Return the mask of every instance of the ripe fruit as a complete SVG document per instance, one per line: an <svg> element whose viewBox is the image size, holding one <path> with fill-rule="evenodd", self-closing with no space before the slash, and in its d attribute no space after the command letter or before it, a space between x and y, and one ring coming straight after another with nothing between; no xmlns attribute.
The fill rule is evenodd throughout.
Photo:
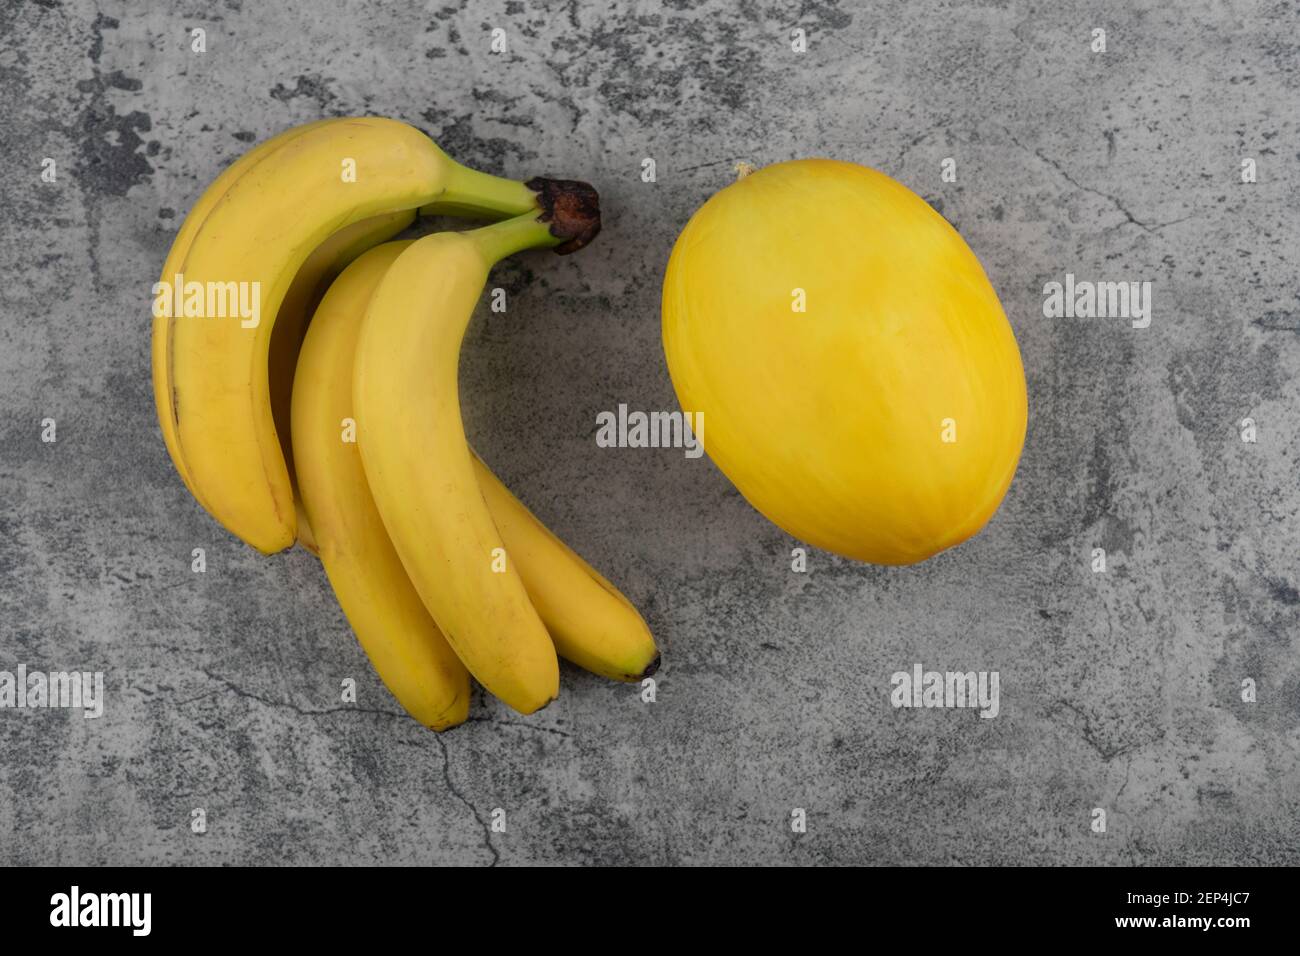
<svg viewBox="0 0 1300 956"><path fill-rule="evenodd" d="M384 683L414 718L438 731L467 720L471 672L509 705L530 714L558 692L558 655L616 680L639 681L658 667L659 649L636 608L521 504L468 448L460 419L456 372L460 343L492 263L526 247L572 253L600 231L597 193L584 183L535 177L523 183L479 173L454 161L423 134L404 123L382 118L340 118L294 128L253 149L217 178L186 217L153 292L152 358L155 400L166 447L191 494L227 529L266 554L298 542L320 557L343 608ZM493 227L380 246L413 222L418 214L508 220Z"/></svg>
<svg viewBox="0 0 1300 956"><path fill-rule="evenodd" d="M414 242L395 259L370 299L356 352L353 395L362 462L374 502L407 574L451 646L477 680L511 707L526 715L544 706L559 693L556 651L486 505L463 429L458 390L458 363L463 338L492 266L507 255L528 248L576 249L595 234L599 220L590 186L566 191L560 203L543 194L546 213L525 215L468 232L431 234ZM594 223L583 215L572 218L572 204L590 194Z"/></svg>
<svg viewBox="0 0 1300 956"><path fill-rule="evenodd" d="M334 281L321 302L306 333L293 382L292 436L302 504L307 512L320 557L340 605L381 679L408 713L425 726L439 730L463 723L468 714L470 694L468 672L451 650L408 579L371 499L356 444L345 439L342 431L352 414L351 383L356 342L363 314L376 284L407 243L383 244L363 254Z"/></svg>
<svg viewBox="0 0 1300 956"><path fill-rule="evenodd" d="M258 159L242 166L218 199L202 203L204 215L191 230L188 219L177 242L187 247L168 258L185 287L248 299L260 316L246 325L242 317L214 316L159 317L154 328L154 389L169 451L197 499L230 531L265 554L288 548L296 537L296 511L290 477L275 425L269 371L273 331L282 301L312 252L338 232L358 222L417 209L505 216L540 209L536 191L520 183L485 175L454 162L427 137L407 124L380 118L349 118L312 125L258 150Z"/></svg>
<svg viewBox="0 0 1300 956"><path fill-rule="evenodd" d="M393 262L411 242L389 242L361 255L334 280L316 310L304 340L293 381L292 439L300 496L310 521L300 516L299 529L313 528L317 550L340 604L380 677L409 713L426 726L442 730L466 719L469 695L467 673L424 606L395 551L373 499L356 443L347 440L346 429L353 416L352 386L357 342L371 297ZM507 554L560 655L596 673L622 680L640 680L658 664L658 650L640 614L616 589L554 535L475 456L473 464L477 482ZM428 460L425 469L437 473L437 462Z"/></svg>
<svg viewBox="0 0 1300 956"><path fill-rule="evenodd" d="M879 172L855 164L826 160L799 160L764 168L719 191L696 212L674 245L663 288L663 339L669 370L683 409L704 413L709 456L758 510L800 540L847 556L880 564L908 564L923 560L974 535L988 521L1011 483L1022 447L1027 419L1025 380L1015 336L977 259L955 230L912 191Z"/></svg>

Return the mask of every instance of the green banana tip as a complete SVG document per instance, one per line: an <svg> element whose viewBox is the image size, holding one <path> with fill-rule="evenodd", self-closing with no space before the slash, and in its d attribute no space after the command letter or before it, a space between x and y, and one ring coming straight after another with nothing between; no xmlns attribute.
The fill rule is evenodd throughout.
<svg viewBox="0 0 1300 956"><path fill-rule="evenodd" d="M549 224L551 235L563 241L552 250L561 255L567 255L589 244L601 230L601 223L598 192L589 184L579 181L535 177L526 182L525 186L536 193L542 213L540 221Z"/></svg>

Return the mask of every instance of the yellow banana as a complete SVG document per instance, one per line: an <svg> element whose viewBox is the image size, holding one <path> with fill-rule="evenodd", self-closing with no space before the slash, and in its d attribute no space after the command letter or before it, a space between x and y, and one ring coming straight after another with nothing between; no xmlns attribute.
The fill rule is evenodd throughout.
<svg viewBox="0 0 1300 956"><path fill-rule="evenodd" d="M543 189L544 211L464 233L439 233L419 239L400 254L378 285L367 310L357 348L353 394L359 446L368 483L391 540L415 588L457 654L480 684L525 715L547 704L558 694L558 666L554 647L507 552L482 496L463 428L458 396L458 361L463 336L493 263L524 248L556 247L565 252L581 246L599 230L595 192L578 184L551 184L566 186L558 196Z"/></svg>
<svg viewBox="0 0 1300 956"><path fill-rule="evenodd" d="M315 248L338 231L366 219L423 207L513 216L539 207L534 188L473 171L454 162L422 133L402 123L375 117L334 121L302 131L267 154L233 182L203 220L175 272L184 278L175 298L186 316L167 323L163 346L155 351L155 376L162 375L171 395L160 408L169 407L175 423L173 457L186 472L197 499L230 531L267 554L291 546L296 534L296 514L289 472L276 432L269 384L269 355L276 315L297 272Z"/></svg>
<svg viewBox="0 0 1300 956"><path fill-rule="evenodd" d="M561 657L587 670L615 680L636 681L655 673L661 657L642 616L625 596L537 519L475 454L473 463L480 490L503 542L507 556L516 566L528 595ZM429 466L436 471L435 461Z"/></svg>
<svg viewBox="0 0 1300 956"><path fill-rule="evenodd" d="M290 407L294 373L306 329L317 304L332 281L360 254L399 233L414 221L415 210L405 210L361 221L336 232L313 251L298 271L277 313L269 350L269 381L273 419L292 486L297 491L290 430ZM297 508L297 536L300 544L314 553L313 536L310 527L303 524L302 509Z"/></svg>
<svg viewBox="0 0 1300 956"><path fill-rule="evenodd" d="M388 266L407 244L392 242L361 255L331 286L317 309L302 346L293 385L292 432L300 495L310 521L319 554L338 601L379 676L402 706L423 725L439 730L464 722L468 713L470 689L467 671L443 637L410 582L384 528L369 491L356 445L347 440L348 423L352 418L351 382L357 335L371 293Z"/></svg>
<svg viewBox="0 0 1300 956"><path fill-rule="evenodd" d="M245 153L219 174L199 198L183 222L170 249L162 271L161 282L171 283L188 253L191 243L211 211L224 196L231 185L256 164L279 147L310 129L336 121L323 120L288 130L262 143ZM168 351L172 316L154 316L152 327L152 348L153 380L156 408L165 444L177 470L188 489L197 497L183 458L179 452Z"/></svg>
<svg viewBox="0 0 1300 956"><path fill-rule="evenodd" d="M415 212L409 210L354 224L329 238L311 254L297 274L278 313L271 344L269 373L274 418L291 477L294 468L287 440L289 430L288 413L293 371L306 323L323 288L358 254L398 233L414 219ZM290 129L249 150L230 165L208 187L186 217L172 245L162 273L162 282L171 282L187 254L192 241L208 215L236 180L277 148L307 130L339 120L323 120ZM187 489L195 493L184 459L179 453L173 404L173 391L167 351L172 315L154 318L152 340L155 400L164 442ZM302 527L300 510L299 540L309 551L314 551L309 527Z"/></svg>
<svg viewBox="0 0 1300 956"><path fill-rule="evenodd" d="M320 555L344 611L381 677L407 709L417 715L437 711L417 695L398 691L405 685L390 648L438 644L448 654L452 653L425 610L392 547L370 493L356 448L343 440L344 423L352 419L352 371L361 322L372 293L395 258L410 242L389 242L358 257L330 287L312 319L294 380L293 434L300 495L317 536ZM560 655L586 669L615 679L635 680L653 672L659 653L640 614L619 592L554 535L474 456L475 475L505 548ZM404 666L406 674L445 674L435 655L423 649L424 667ZM436 686L432 678L420 687ZM425 466L436 471L436 460Z"/></svg>

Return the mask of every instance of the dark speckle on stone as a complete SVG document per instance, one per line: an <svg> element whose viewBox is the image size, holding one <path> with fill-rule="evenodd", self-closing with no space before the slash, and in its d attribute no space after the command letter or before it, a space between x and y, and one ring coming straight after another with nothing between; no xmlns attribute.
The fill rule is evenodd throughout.
<svg viewBox="0 0 1300 956"><path fill-rule="evenodd" d="M120 25L119 21L112 17L97 13L90 27L90 31L93 38L88 52L90 61L95 64L99 64L104 48L103 31L108 30L116 30Z"/></svg>
<svg viewBox="0 0 1300 956"><path fill-rule="evenodd" d="M1279 579L1269 580L1269 588L1274 600L1286 605L1293 606L1300 604L1300 590L1287 581Z"/></svg>
<svg viewBox="0 0 1300 956"><path fill-rule="evenodd" d="M490 124L471 110L455 115L443 110L431 108L423 111L419 116L427 125L428 133L442 148L459 161L490 172L499 173L512 169L521 180L540 171L522 168L520 164L533 160L538 154L525 142L520 142L517 137L483 135L477 132L480 125L485 129Z"/></svg>
<svg viewBox="0 0 1300 956"><path fill-rule="evenodd" d="M76 130L79 144L78 182L96 198L106 196L124 196L130 188L146 180L154 170L141 151L146 145L141 135L152 131L152 122L147 114L138 110L122 113L102 95L105 87L93 80L82 90L93 94L81 116Z"/></svg>
<svg viewBox="0 0 1300 956"><path fill-rule="evenodd" d="M292 87L286 85L282 82L278 82L270 89L270 97L284 103L300 98L310 99L321 110L328 110L338 97L329 89L330 81L317 72L309 74L300 74L294 78Z"/></svg>

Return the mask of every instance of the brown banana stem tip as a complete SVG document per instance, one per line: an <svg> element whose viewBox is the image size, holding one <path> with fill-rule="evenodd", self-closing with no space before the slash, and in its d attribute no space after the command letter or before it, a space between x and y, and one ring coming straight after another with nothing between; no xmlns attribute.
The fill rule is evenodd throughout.
<svg viewBox="0 0 1300 956"><path fill-rule="evenodd" d="M656 673L659 669L662 659L661 654L656 654L655 658L650 663L641 674L638 679L645 679Z"/></svg>
<svg viewBox="0 0 1300 956"><path fill-rule="evenodd" d="M537 193L542 213L540 221L549 223L552 236L565 240L552 251L564 255L574 252L590 243L600 231L601 225L598 192L589 184L584 182L536 177L524 183L527 188Z"/></svg>

